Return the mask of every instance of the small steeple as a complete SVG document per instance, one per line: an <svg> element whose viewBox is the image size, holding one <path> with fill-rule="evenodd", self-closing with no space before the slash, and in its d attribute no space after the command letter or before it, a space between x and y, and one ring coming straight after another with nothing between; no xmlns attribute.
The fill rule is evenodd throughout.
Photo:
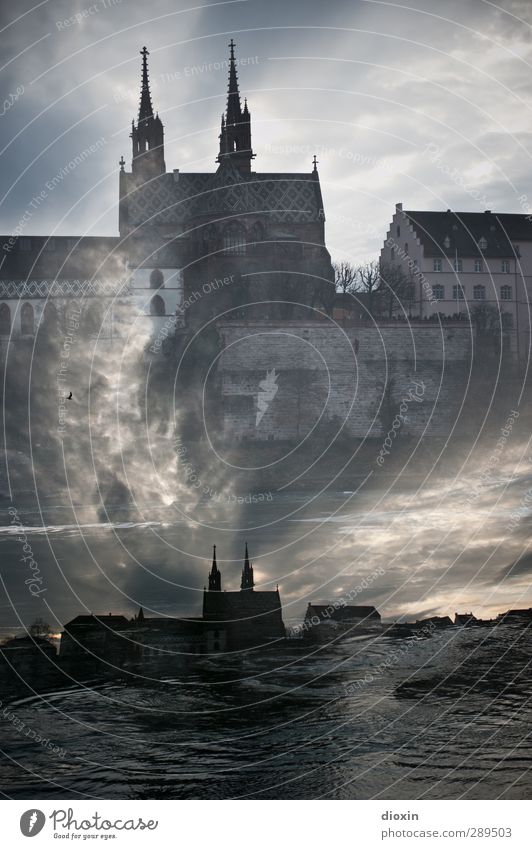
<svg viewBox="0 0 532 849"><path fill-rule="evenodd" d="M235 55L235 44L232 38L230 43L229 72L226 114L222 118L221 132L219 137L220 145L217 161L221 164L230 158L242 172L249 172L251 168L251 161L254 157L251 146L250 114L246 100L242 111L240 98Z"/></svg>
<svg viewBox="0 0 532 849"><path fill-rule="evenodd" d="M137 617L137 624L141 625L144 621L144 614L142 606L139 609L139 611Z"/></svg>
<svg viewBox="0 0 532 849"><path fill-rule="evenodd" d="M211 570L209 574L208 583L208 587L209 591L214 591L221 592L221 574L217 566L216 555L216 544L213 547L213 557Z"/></svg>
<svg viewBox="0 0 532 849"><path fill-rule="evenodd" d="M254 584L253 568L249 560L248 547L246 541L245 548L245 555L244 566L242 572L241 586L241 590L246 590L248 589L253 590Z"/></svg>

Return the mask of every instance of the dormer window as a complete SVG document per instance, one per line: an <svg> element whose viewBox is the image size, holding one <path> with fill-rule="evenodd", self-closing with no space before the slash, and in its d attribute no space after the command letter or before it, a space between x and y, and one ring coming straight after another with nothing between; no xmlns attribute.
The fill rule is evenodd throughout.
<svg viewBox="0 0 532 849"><path fill-rule="evenodd" d="M445 248L445 249L449 249L451 244L451 242L449 236L447 235L444 240L443 244Z"/></svg>
<svg viewBox="0 0 532 849"><path fill-rule="evenodd" d="M483 236L479 239L478 244L478 246L480 250L486 250L488 246L487 240Z"/></svg>

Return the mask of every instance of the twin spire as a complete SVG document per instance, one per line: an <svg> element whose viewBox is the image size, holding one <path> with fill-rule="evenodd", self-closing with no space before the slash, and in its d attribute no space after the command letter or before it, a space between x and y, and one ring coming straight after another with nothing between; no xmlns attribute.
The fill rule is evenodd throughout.
<svg viewBox="0 0 532 849"><path fill-rule="evenodd" d="M131 134L133 151L132 170L144 178L149 179L166 172L164 157L164 128L158 114L154 114L149 83L148 61L149 51L144 46L140 52L142 57L141 90L137 125L133 120ZM242 172L251 172L251 161L254 157L251 147L251 135L250 114L246 100L242 110L239 91L237 72L237 62L234 51L235 45L232 38L230 44L228 92L226 111L222 117L219 154L217 160L221 165L231 162Z"/></svg>
<svg viewBox="0 0 532 849"><path fill-rule="evenodd" d="M154 117L149 82L147 59L149 53L146 47L141 50L142 60L141 93L137 126L133 120L131 134L133 151L132 166L132 172L147 180L166 172L164 157L164 127L157 113Z"/></svg>
<svg viewBox="0 0 532 849"><path fill-rule="evenodd" d="M231 162L242 172L251 172L251 161L255 156L251 147L251 119L246 100L244 102L244 107L242 111L239 90L234 49L235 45L232 38L230 43L229 74L226 113L221 117L220 148L217 160L220 164Z"/></svg>
<svg viewBox="0 0 532 849"><path fill-rule="evenodd" d="M253 568L250 563L247 544L246 542L245 549L245 555L244 566L242 571L241 586L241 590L253 590L254 584ZM221 592L221 573L217 566L216 551L216 546L213 546L213 558L211 570L208 579L208 587L209 591Z"/></svg>

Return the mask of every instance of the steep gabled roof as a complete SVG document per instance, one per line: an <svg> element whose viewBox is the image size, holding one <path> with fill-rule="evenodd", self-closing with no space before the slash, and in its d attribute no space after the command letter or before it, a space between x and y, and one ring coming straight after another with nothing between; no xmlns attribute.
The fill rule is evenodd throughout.
<svg viewBox="0 0 532 849"><path fill-rule="evenodd" d="M121 615L94 615L79 615L72 620L65 624L64 628L68 629L72 627L107 627L112 629L119 628L128 627L130 624L127 618Z"/></svg>
<svg viewBox="0 0 532 849"><path fill-rule="evenodd" d="M324 621L334 620L335 621L349 621L355 619L380 620L380 615L374 606L364 606L346 605L335 608L334 604L325 604L323 603L317 604L309 602L305 618L309 619L313 616L317 616Z"/></svg>
<svg viewBox="0 0 532 849"><path fill-rule="evenodd" d="M532 241L532 222L523 214L494 213L490 212L420 211L407 210L402 213L408 218L423 246L425 255L431 257L448 257L452 260L456 256L462 257L511 258L515 256L514 245L527 241ZM482 238L486 240L486 248L480 248L478 244Z"/></svg>

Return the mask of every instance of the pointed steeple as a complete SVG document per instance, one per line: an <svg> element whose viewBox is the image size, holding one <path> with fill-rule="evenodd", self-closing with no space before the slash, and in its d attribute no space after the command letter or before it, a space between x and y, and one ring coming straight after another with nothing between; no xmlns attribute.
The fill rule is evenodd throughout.
<svg viewBox="0 0 532 849"><path fill-rule="evenodd" d="M166 172L164 157L164 130L163 125L158 115L154 116L150 90L147 59L149 52L145 46L140 52L142 56L141 90L137 127L132 121L132 172L148 179Z"/></svg>
<svg viewBox="0 0 532 849"><path fill-rule="evenodd" d="M249 558L247 542L246 541L245 548L245 555L244 566L242 572L241 586L241 590L246 590L248 589L253 590L254 584L253 568L250 562Z"/></svg>
<svg viewBox="0 0 532 849"><path fill-rule="evenodd" d="M230 47L229 74L227 101L227 124L234 124L238 123L241 117L241 106L238 83L234 52L234 42L231 38Z"/></svg>
<svg viewBox="0 0 532 849"><path fill-rule="evenodd" d="M217 566L216 553L216 544L213 547L213 557L211 570L209 574L208 583L208 587L209 591L221 591L221 574Z"/></svg>
<svg viewBox="0 0 532 849"><path fill-rule="evenodd" d="M236 66L237 62L234 51L235 45L232 38L230 43L229 74L226 113L222 118L219 154L217 160L221 165L230 158L241 172L247 172L251 171L251 161L254 157L251 147L251 136L250 115L246 100L243 111L241 105Z"/></svg>
<svg viewBox="0 0 532 849"><path fill-rule="evenodd" d="M140 52L142 56L141 96L140 101L138 118L139 122L148 118L153 117L153 110L149 85L149 81L147 59L149 52L145 46Z"/></svg>

